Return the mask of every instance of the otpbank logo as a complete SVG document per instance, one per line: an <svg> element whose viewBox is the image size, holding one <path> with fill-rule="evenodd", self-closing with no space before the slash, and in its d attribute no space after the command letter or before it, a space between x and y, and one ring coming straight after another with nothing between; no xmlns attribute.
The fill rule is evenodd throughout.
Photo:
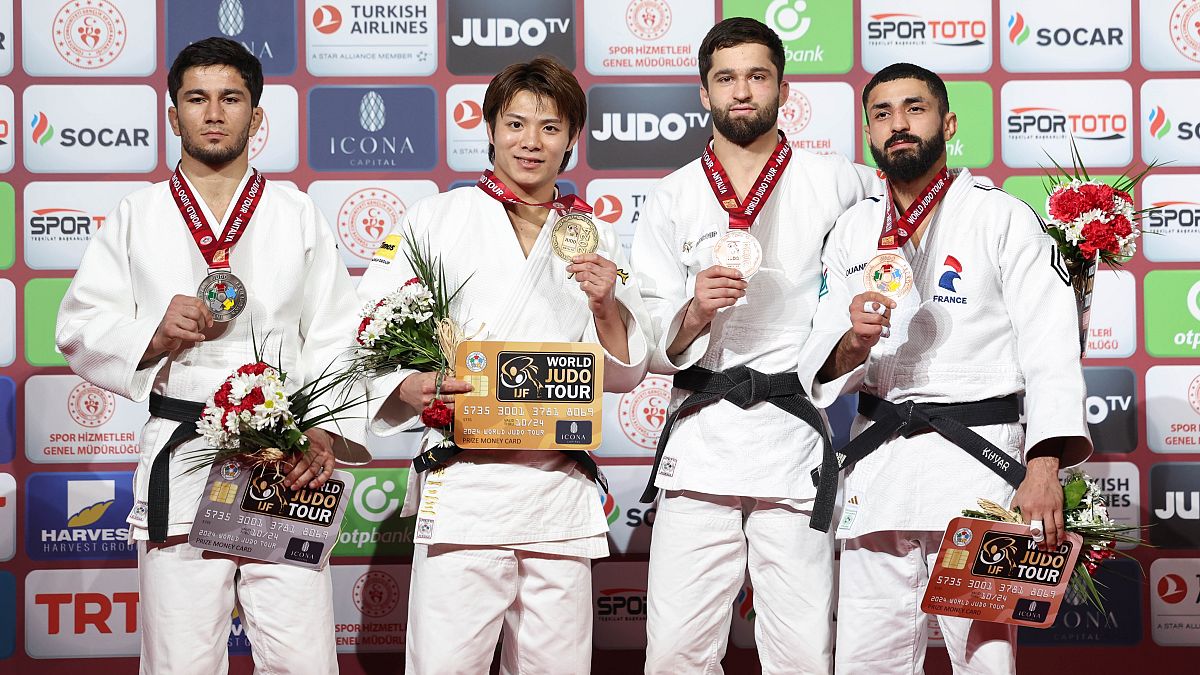
<svg viewBox="0 0 1200 675"><path fill-rule="evenodd" d="M1200 354L1200 270L1151 270L1143 280L1144 293L1146 348L1149 355L1157 357L1194 357Z"/></svg>
<svg viewBox="0 0 1200 675"><path fill-rule="evenodd" d="M128 540L129 530L125 518L133 506L132 487L132 472L102 472L90 473L57 472L53 473L34 473L27 479L25 488L26 552L30 558L37 560L130 559L135 558L136 550Z"/></svg>
<svg viewBox="0 0 1200 675"><path fill-rule="evenodd" d="M726 18L740 16L753 17L763 22L778 34L785 46L785 74L847 73L853 65L853 17L854 3L805 0L724 0L722 16Z"/></svg>

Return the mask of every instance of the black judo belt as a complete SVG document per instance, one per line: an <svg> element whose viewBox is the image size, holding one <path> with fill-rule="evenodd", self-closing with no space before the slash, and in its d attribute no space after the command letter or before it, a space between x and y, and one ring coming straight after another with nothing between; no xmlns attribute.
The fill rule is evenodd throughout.
<svg viewBox="0 0 1200 675"><path fill-rule="evenodd" d="M420 473L427 471L445 463L466 450L452 443L448 443L444 445L436 445L422 452L412 459L412 469ZM561 453L576 461L588 476L597 482L607 494L609 490L607 479L600 470L595 461L588 452L580 450L560 450Z"/></svg>
<svg viewBox="0 0 1200 675"><path fill-rule="evenodd" d="M674 375L674 386L693 392L667 419L659 438L654 461L648 484L641 498L642 503L652 502L657 494L655 479L674 425L681 416L689 414L720 400L726 400L743 409L762 402L767 402L803 421L818 432L824 444L820 475L826 476L833 490L826 490L829 503L824 522L817 521L818 505L814 506L811 527L828 532L836 490L836 462L830 437L823 418L817 408L806 395L796 373L765 374L745 366L738 366L725 371L714 371L694 366ZM823 494L818 489L818 502Z"/></svg>
<svg viewBox="0 0 1200 675"><path fill-rule="evenodd" d="M866 457L897 435L908 438L919 433L933 430L966 452L1016 489L1025 477L1025 468L1019 461L993 445L968 427L1014 423L1020 421L1019 398L1015 395L975 402L948 404L905 402L893 403L866 393L859 393L858 412L875 422L836 453L836 466L838 471L852 466ZM826 519L831 518L836 482L827 480L823 468L813 471L813 479L818 488L817 503L813 515L814 523L818 518L817 508L829 507L829 512L819 514Z"/></svg>
<svg viewBox="0 0 1200 675"><path fill-rule="evenodd" d="M155 457L152 463L148 487L148 525L150 542L163 542L167 539L170 495L170 459L174 449L199 435L196 426L203 413L205 403L165 397L151 392L149 402L149 413L153 417L179 422L167 442Z"/></svg>

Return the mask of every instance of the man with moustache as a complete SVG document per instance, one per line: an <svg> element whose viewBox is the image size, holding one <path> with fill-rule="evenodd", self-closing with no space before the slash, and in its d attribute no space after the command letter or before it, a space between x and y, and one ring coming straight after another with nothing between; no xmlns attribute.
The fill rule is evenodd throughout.
<svg viewBox="0 0 1200 675"><path fill-rule="evenodd" d="M179 52L167 75L170 126L181 139L182 158L171 179L127 195L91 241L59 310L56 341L74 372L102 388L135 401L151 399L134 484L135 505L127 520L138 549L141 673L226 673L231 613L238 604L258 671L329 674L337 671L330 572L218 554L192 547L187 540L209 472L189 470L188 456L206 447L186 426L198 420L205 401L237 367L255 362L254 341L288 374L287 391L295 391L343 355L352 338L356 320L345 311L356 304L355 292L325 220L307 195L264 178L248 164L247 144L264 119L259 103L263 85L261 63L238 42L216 37L195 42ZM334 457L366 462L362 424L351 418L308 431L309 453L292 459L284 484L292 489L321 487L334 471ZM226 304L205 300L217 284L225 284Z"/></svg>
<svg viewBox="0 0 1200 675"><path fill-rule="evenodd" d="M642 501L652 501L661 489L650 554L647 673L720 673L736 597L747 569L754 586L755 634L764 673L828 673L831 668L831 635L833 542L828 523L809 522L815 489L809 472L833 461L825 419L807 399L795 372L801 346L815 310L822 241L839 215L864 196L864 183L874 183L873 172L857 170L846 158L793 151L777 126L778 109L789 97L788 83L783 81L784 51L779 37L761 22L735 17L714 25L699 47L700 99L713 116L714 137L702 157L664 178L650 195L635 237L632 260L653 325L652 371L675 376L669 419L661 435L651 479Z"/></svg>
<svg viewBox="0 0 1200 675"><path fill-rule="evenodd" d="M909 673L923 670L927 620L919 607L947 523L982 497L1016 507L1051 548L1065 536L1058 469L1083 462L1090 454L1074 295L1054 244L1034 210L1001 190L976 182L967 169L947 170L946 142L958 130L943 81L934 73L913 64L897 63L877 72L862 93L871 153L886 176L886 191L857 205L839 219L822 254L828 280L801 363L801 374L818 405L828 405L840 392L860 392L853 440L839 452L839 467L849 469L836 536L842 540L836 666L839 673ZM955 673L1015 673L1014 626L937 616ZM1020 395L1025 397L1026 430L1018 423Z"/></svg>

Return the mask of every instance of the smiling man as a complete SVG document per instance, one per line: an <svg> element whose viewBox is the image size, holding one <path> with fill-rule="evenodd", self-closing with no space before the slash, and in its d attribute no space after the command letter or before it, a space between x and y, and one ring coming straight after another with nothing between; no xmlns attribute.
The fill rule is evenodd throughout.
<svg viewBox="0 0 1200 675"><path fill-rule="evenodd" d="M754 586L755 637L764 673L830 673L834 543L827 524L810 521L815 491L810 471L833 460L825 420L808 400L796 374L798 356L815 310L822 242L840 213L864 196L864 181L874 187L874 173L839 157L793 151L777 125L778 110L790 93L783 79L784 49L779 37L760 21L733 17L713 26L699 47L700 101L712 113L714 137L700 158L663 179L650 196L635 236L632 258L652 320L655 341L651 370L675 376L669 419L662 432L645 501L652 501L661 488L650 554L647 673L717 673L726 650L735 598L747 569Z"/></svg>
<svg viewBox="0 0 1200 675"><path fill-rule="evenodd" d="M501 673L587 673L591 663L591 560L608 555L607 528L595 482L604 482L586 451L470 450L439 446L440 432L429 429L413 464L403 514L418 513L406 643L407 673L488 673L498 638L503 635ZM416 202L384 244L398 244L410 234L442 261L448 290L463 286L450 312L475 340L599 343L605 352L604 385L606 391L628 392L644 378L648 350L647 323L636 282L619 278L619 266L627 268L614 230L606 222L583 217L592 209L575 195L559 195L555 183L573 151L586 120L586 97L571 72L548 57L508 66L490 81L483 103L493 165L476 183ZM384 437L415 426L434 393L436 373L404 368L372 378L371 428ZM415 276L405 256L383 247L372 262L358 287L361 298L371 305ZM599 242L595 251L564 255L559 238L570 224L594 229L587 240ZM440 391L449 398L472 390L466 381L447 378ZM515 379L528 375L528 362L508 372Z"/></svg>
<svg viewBox="0 0 1200 675"><path fill-rule="evenodd" d="M278 358L293 392L341 356L354 333L355 318L345 310L356 302L350 278L338 254L328 225L307 195L265 179L249 165L247 144L264 119L258 104L264 84L260 62L238 42L209 37L181 50L167 75L170 125L181 141L181 161L171 178L125 197L91 242L59 310L56 341L74 372L98 386L136 401L151 399L134 484L135 505L127 520L138 546L143 673L184 672L225 673L230 616L237 600L259 671L331 673L337 670L329 567L318 571L215 554L191 547L186 541L207 480L207 471L188 471L187 456L205 448L196 435L179 433L198 418L205 401L234 369L257 360L253 344ZM351 419L307 432L311 443L308 458L297 458L286 480L289 486L319 487L332 475L335 451L344 458L366 461L361 425Z"/></svg>
<svg viewBox="0 0 1200 675"><path fill-rule="evenodd" d="M849 468L837 537L844 540L839 579L837 673L921 673L924 660L927 618L919 608L946 524L981 498L1020 507L1025 520L1044 530L1045 545L1054 547L1063 536L1062 494L1057 469L1080 463L1090 455L1074 295L1059 262L1055 245L1031 207L998 189L976 182L967 169L947 170L946 143L958 130L944 83L934 72L901 62L878 71L862 93L870 151L887 177L887 189L847 211L830 234L823 256L828 280L801 363L801 374L818 404L827 405L841 392L859 392L853 441L839 451L839 468ZM939 616L938 620L955 673L1013 674L1015 626ZM1020 426L1018 396L1023 394L1026 428Z"/></svg>

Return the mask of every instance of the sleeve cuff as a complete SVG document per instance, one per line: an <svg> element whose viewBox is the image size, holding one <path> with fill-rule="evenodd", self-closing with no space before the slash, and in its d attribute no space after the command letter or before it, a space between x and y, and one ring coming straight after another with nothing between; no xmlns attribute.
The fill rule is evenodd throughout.
<svg viewBox="0 0 1200 675"><path fill-rule="evenodd" d="M668 351L671 344L677 336L684 320L687 309L692 299L688 297L682 304L673 317L658 347L666 366L661 374L667 374L672 375L697 364L708 351L711 334L710 330L711 326L707 327L693 340L691 344L677 355L673 357L669 355Z"/></svg>
<svg viewBox="0 0 1200 675"><path fill-rule="evenodd" d="M394 372L372 378L368 386L371 398L368 404L368 412L367 416L370 431L379 436L386 437L414 428L419 424L419 411L413 409L393 397L394 392L408 376L419 373L414 369L398 369Z"/></svg>

